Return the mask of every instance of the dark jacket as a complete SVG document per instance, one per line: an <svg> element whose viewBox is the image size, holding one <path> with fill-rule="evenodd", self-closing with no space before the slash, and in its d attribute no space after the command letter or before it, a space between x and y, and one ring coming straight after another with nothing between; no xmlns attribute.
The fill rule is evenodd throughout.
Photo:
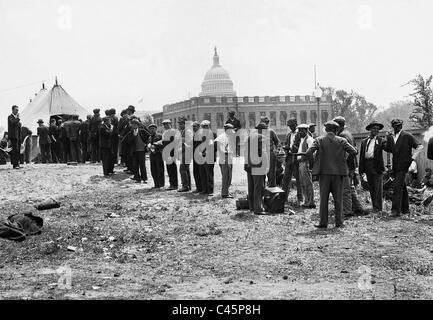
<svg viewBox="0 0 433 320"><path fill-rule="evenodd" d="M102 124L102 120L100 116L96 116L94 115L90 120L89 126L90 134L90 138L94 138L93 139L98 137L100 130L99 130Z"/></svg>
<svg viewBox="0 0 433 320"><path fill-rule="evenodd" d="M79 132L81 124L78 120L73 120L65 122L66 135L70 141L77 141L79 137Z"/></svg>
<svg viewBox="0 0 433 320"><path fill-rule="evenodd" d="M89 135L89 128L90 120L86 120L82 122L80 126L80 130L79 137L80 141L84 143L88 141Z"/></svg>
<svg viewBox="0 0 433 320"><path fill-rule="evenodd" d="M382 174L385 170L383 158L383 153L384 149L386 146L386 141L380 137L377 136L374 148L374 150L373 165L376 172L376 174ZM359 160L359 174L366 173L365 168L365 162L366 160L365 155L367 143L369 139L369 137L368 137L361 141L361 146Z"/></svg>
<svg viewBox="0 0 433 320"><path fill-rule="evenodd" d="M249 136L247 140L247 148L245 148L244 158L245 158L244 170L251 173L253 175L265 175L269 168L269 154L270 150L268 150L269 142L265 136L257 131L253 131ZM261 168L263 169L257 172L252 171L252 168Z"/></svg>
<svg viewBox="0 0 433 320"><path fill-rule="evenodd" d="M347 164L350 171L354 171L358 166L356 155L349 155L347 158ZM356 148L356 144L354 139L352 135L349 131L345 130L344 130L338 135L341 137L345 138L349 143L351 145Z"/></svg>
<svg viewBox="0 0 433 320"><path fill-rule="evenodd" d="M104 124L100 126L99 131L99 136L100 148L103 149L112 149L113 145L113 130L112 125L110 129Z"/></svg>
<svg viewBox="0 0 433 320"><path fill-rule="evenodd" d="M392 152L392 170L395 172L404 171L408 170L412 162L412 149L417 148L420 143L415 139L413 135L405 131L401 130L399 137L395 144L393 136L388 136L385 151Z"/></svg>
<svg viewBox="0 0 433 320"><path fill-rule="evenodd" d="M229 118L226 122L226 124L232 124L234 127L235 131L239 130L241 128L241 124L239 120L236 118L231 119Z"/></svg>
<svg viewBox="0 0 433 320"><path fill-rule="evenodd" d="M51 139L53 138L57 141L59 140L60 130L56 125L50 125L49 128L49 134ZM51 141L54 142L54 140Z"/></svg>
<svg viewBox="0 0 433 320"><path fill-rule="evenodd" d="M49 130L47 126L43 125L37 128L37 134L39 137L39 144L42 145L51 144L51 140L49 136Z"/></svg>
<svg viewBox="0 0 433 320"><path fill-rule="evenodd" d="M12 113L8 118L8 131L9 139L12 140L17 140L21 141L21 129L22 125L19 118L16 118Z"/></svg>
<svg viewBox="0 0 433 320"><path fill-rule="evenodd" d="M427 153L427 157L429 160L433 160L433 137L429 139L428 144Z"/></svg>
<svg viewBox="0 0 433 320"><path fill-rule="evenodd" d="M150 152L153 154L156 153L161 153L163 148L162 145L155 145L155 143L162 140L162 135L158 133L153 134L155 135L150 135L148 139L148 142L151 146Z"/></svg>
<svg viewBox="0 0 433 320"><path fill-rule="evenodd" d="M131 147L132 147L134 151L136 151L136 147L137 139L141 138L144 144L146 145L145 150L146 152L147 150L147 144L149 137L149 135L147 131L139 127L137 136L134 136L133 131L132 129L131 132L130 139L132 139ZM114 130L113 131L114 133Z"/></svg>
<svg viewBox="0 0 433 320"><path fill-rule="evenodd" d="M313 175L326 175L347 176L349 172L346 162L346 153L353 155L357 155L357 150L349 144L347 140L332 133L328 133L324 136L322 136L315 139L313 145L306 151L306 157L312 159L314 153L317 151L317 160L314 165L313 170Z"/></svg>

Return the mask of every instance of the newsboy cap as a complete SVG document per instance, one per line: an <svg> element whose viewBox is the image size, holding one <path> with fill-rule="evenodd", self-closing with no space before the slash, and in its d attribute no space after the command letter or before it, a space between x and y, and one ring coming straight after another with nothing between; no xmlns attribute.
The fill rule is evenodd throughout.
<svg viewBox="0 0 433 320"><path fill-rule="evenodd" d="M339 128L339 124L333 120L332 120L330 121L329 121L324 124L325 128L330 129L335 129Z"/></svg>
<svg viewBox="0 0 433 320"><path fill-rule="evenodd" d="M287 125L292 124L296 124L297 123L297 119L295 118L289 118L287 121Z"/></svg>
<svg viewBox="0 0 433 320"><path fill-rule="evenodd" d="M234 129L234 126L232 124L228 123L226 123L225 125L224 123L224 128L227 129Z"/></svg>
<svg viewBox="0 0 433 320"><path fill-rule="evenodd" d="M308 130L309 129L309 125L307 124L301 124L297 126L297 129L307 129Z"/></svg>
<svg viewBox="0 0 433 320"><path fill-rule="evenodd" d="M93 108L93 113L96 114L100 113L100 109L99 108L95 108L94 110Z"/></svg>
<svg viewBox="0 0 433 320"><path fill-rule="evenodd" d="M162 124L171 124L171 120L170 119L166 119L162 121Z"/></svg>
<svg viewBox="0 0 433 320"><path fill-rule="evenodd" d="M129 105L127 109L128 110L133 111L131 112L135 112L135 107L131 105Z"/></svg>
<svg viewBox="0 0 433 320"><path fill-rule="evenodd" d="M178 119L178 123L185 123L187 120L188 119L184 116L180 116Z"/></svg>
<svg viewBox="0 0 433 320"><path fill-rule="evenodd" d="M203 120L200 125L203 127L204 126L210 126L210 121L208 120Z"/></svg>
<svg viewBox="0 0 433 320"><path fill-rule="evenodd" d="M148 126L150 129L152 127L157 128L157 125L153 123Z"/></svg>
<svg viewBox="0 0 433 320"><path fill-rule="evenodd" d="M339 126L344 126L346 124L346 120L345 118L341 116L336 116L338 117L335 117L332 121L336 122Z"/></svg>
<svg viewBox="0 0 433 320"><path fill-rule="evenodd" d="M39 123L43 123L45 122L41 119L40 119L36 122Z"/></svg>

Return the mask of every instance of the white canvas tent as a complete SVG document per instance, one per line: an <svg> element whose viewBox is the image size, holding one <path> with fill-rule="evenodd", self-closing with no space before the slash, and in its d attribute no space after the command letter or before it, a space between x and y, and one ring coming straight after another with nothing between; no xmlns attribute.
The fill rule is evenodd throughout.
<svg viewBox="0 0 433 320"><path fill-rule="evenodd" d="M28 127L35 135L37 130L38 125L37 123L38 119L42 119L45 123L45 125L49 125L50 116L73 115L77 115L84 120L89 113L89 112L75 101L58 83L56 78L56 82L52 89L48 91L43 88L36 96L34 100L24 109L20 115L22 125Z"/></svg>

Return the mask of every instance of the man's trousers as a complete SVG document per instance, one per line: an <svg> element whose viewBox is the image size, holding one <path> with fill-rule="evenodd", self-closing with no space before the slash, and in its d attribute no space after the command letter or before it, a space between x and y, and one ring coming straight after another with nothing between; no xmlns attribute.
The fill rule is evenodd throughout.
<svg viewBox="0 0 433 320"><path fill-rule="evenodd" d="M182 188L186 188L191 189L191 179L190 168L190 164L183 164L181 163L179 167L179 171L181 179Z"/></svg>
<svg viewBox="0 0 433 320"><path fill-rule="evenodd" d="M339 226L343 224L343 182L344 176L328 175L319 175L320 201L320 207L319 211L320 217L320 226L328 226L328 218L329 214L328 210L329 198L329 194L332 193L334 201L335 209L335 225Z"/></svg>
<svg viewBox="0 0 433 320"><path fill-rule="evenodd" d="M202 192L202 184L200 174L200 166L197 162L193 161L193 174L196 188L197 192Z"/></svg>
<svg viewBox="0 0 433 320"><path fill-rule="evenodd" d="M202 187L202 193L211 194L213 194L214 190L214 164L202 164L204 165L200 165L200 176Z"/></svg>
<svg viewBox="0 0 433 320"><path fill-rule="evenodd" d="M177 165L175 161L172 161L174 162L170 164L166 164L167 172L169 177L169 181L170 187L178 187L178 178L177 169Z"/></svg>
<svg viewBox="0 0 433 320"><path fill-rule="evenodd" d="M145 160L146 158L146 152L144 151L135 151L133 155L133 166L134 178L137 180L143 181L147 181L147 177L146 164ZM110 167L114 170L114 160L115 156L114 152L112 152L113 156L112 155Z"/></svg>
<svg viewBox="0 0 433 320"><path fill-rule="evenodd" d="M376 211L382 211L383 205L383 174L381 173L378 174L374 168L373 161L366 159L365 168L367 179L368 186L371 198L373 210Z"/></svg>
<svg viewBox="0 0 433 320"><path fill-rule="evenodd" d="M283 184L282 188L286 195L287 200L289 195L290 189L290 185L292 178L292 176L294 176L296 180L297 196L297 200L298 202L302 202L303 198L302 194L301 185L299 179L299 171L298 162L296 161L292 161L292 156L288 156L287 158L283 179Z"/></svg>
<svg viewBox="0 0 433 320"><path fill-rule="evenodd" d="M70 156L71 154L70 161L73 162L80 162L80 151L79 144L78 140L71 140L70 138L69 142L70 150Z"/></svg>
<svg viewBox="0 0 433 320"><path fill-rule="evenodd" d="M313 206L314 204L314 193L313 186L312 177L310 169L310 165L308 161L302 161L304 162L299 162L299 176L301 187L304 197L305 200L304 205L309 206Z"/></svg>
<svg viewBox="0 0 433 320"><path fill-rule="evenodd" d="M392 200L392 213L398 215L402 213L409 213L409 202L407 188L405 181L405 177L408 171L400 171L395 173L395 179L393 185L393 190L394 194Z"/></svg>
<svg viewBox="0 0 433 320"><path fill-rule="evenodd" d="M162 158L162 154L158 152L159 153L150 153L150 164L151 174L154 181L154 185L156 188L160 188L164 187L165 183L164 167L164 163Z"/></svg>
<svg viewBox="0 0 433 320"><path fill-rule="evenodd" d="M102 163L104 176L108 176L112 171L111 164L112 166L112 159L113 155L112 148L101 148L101 154L100 152Z"/></svg>
<svg viewBox="0 0 433 320"><path fill-rule="evenodd" d="M271 150L270 154L269 171L267 175L268 181L267 186L273 188L271 187L276 187L276 170L277 158L273 150L272 152Z"/></svg>
<svg viewBox="0 0 433 320"><path fill-rule="evenodd" d="M18 139L10 139L12 149L10 153L11 164L15 167L19 166L20 147L20 144Z"/></svg>
<svg viewBox="0 0 433 320"><path fill-rule="evenodd" d="M265 175L251 175L251 169L247 172L248 188L248 194L249 210L255 213L260 213L264 211L263 204L263 195L265 179Z"/></svg>
<svg viewBox="0 0 433 320"><path fill-rule="evenodd" d="M220 166L222 177L222 183L221 196L225 197L229 195L229 189L231 185L232 177L233 164L225 163L224 164L220 164Z"/></svg>
<svg viewBox="0 0 433 320"><path fill-rule="evenodd" d="M39 144L40 148L41 158L42 163L51 163L51 149L50 144Z"/></svg>

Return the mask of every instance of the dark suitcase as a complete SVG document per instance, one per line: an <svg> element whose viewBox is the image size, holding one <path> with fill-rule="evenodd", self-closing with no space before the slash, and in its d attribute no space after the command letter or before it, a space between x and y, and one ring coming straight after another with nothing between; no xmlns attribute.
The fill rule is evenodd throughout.
<svg viewBox="0 0 433 320"><path fill-rule="evenodd" d="M273 213L284 213L285 195L284 191L280 188L277 187L273 188L265 188L264 195L264 207L266 212Z"/></svg>
<svg viewBox="0 0 433 320"><path fill-rule="evenodd" d="M236 200L236 206L237 210L244 210L249 209L249 207L248 198L240 198Z"/></svg>

